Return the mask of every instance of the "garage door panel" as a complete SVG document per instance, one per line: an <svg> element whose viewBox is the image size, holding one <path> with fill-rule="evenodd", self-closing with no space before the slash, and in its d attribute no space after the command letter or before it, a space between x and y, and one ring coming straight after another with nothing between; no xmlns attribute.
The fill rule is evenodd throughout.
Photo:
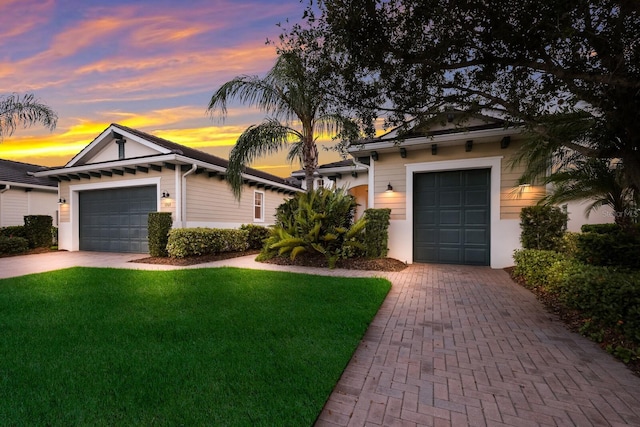
<svg viewBox="0 0 640 427"><path fill-rule="evenodd" d="M476 244L485 246L484 245L487 239L486 231L483 229L474 230L476 229L467 229L464 233L464 240L465 244L470 245Z"/></svg>
<svg viewBox="0 0 640 427"><path fill-rule="evenodd" d="M469 207L474 206L486 206L486 202L488 197L488 192L485 190L469 190L465 192L465 206Z"/></svg>
<svg viewBox="0 0 640 427"><path fill-rule="evenodd" d="M438 256L440 260L439 262L445 263L456 264L461 263L461 258L460 249L456 247L457 248L440 247L438 252Z"/></svg>
<svg viewBox="0 0 640 427"><path fill-rule="evenodd" d="M414 262L431 262L459 264L488 265L490 256L490 169L468 170L414 174Z"/></svg>
<svg viewBox="0 0 640 427"><path fill-rule="evenodd" d="M439 216L439 225L461 225L462 221L462 212L459 210L451 210L448 209L440 211Z"/></svg>
<svg viewBox="0 0 640 427"><path fill-rule="evenodd" d="M448 229L440 229L438 235L439 239L438 242L442 245L453 244L458 245L462 243L462 235L461 230L457 228L455 229Z"/></svg>
<svg viewBox="0 0 640 427"><path fill-rule="evenodd" d="M445 192L443 191L440 195L439 205L443 207L458 207L462 206L462 191L449 191Z"/></svg>
<svg viewBox="0 0 640 427"><path fill-rule="evenodd" d="M475 225L482 226L486 225L488 222L488 212L485 210L475 209L465 211L465 223L467 226L471 226Z"/></svg>
<svg viewBox="0 0 640 427"><path fill-rule="evenodd" d="M117 252L148 253L147 229L148 213L156 211L157 207L157 191L155 186L136 187L98 190L81 192L79 197L80 223L80 250Z"/></svg>

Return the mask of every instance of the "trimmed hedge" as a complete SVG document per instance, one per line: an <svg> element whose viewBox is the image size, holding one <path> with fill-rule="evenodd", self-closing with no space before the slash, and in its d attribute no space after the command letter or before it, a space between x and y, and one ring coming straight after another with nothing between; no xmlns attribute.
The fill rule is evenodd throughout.
<svg viewBox="0 0 640 427"><path fill-rule="evenodd" d="M247 243L248 245L248 249L262 249L264 245L265 240L270 236L270 229L266 227L258 225L252 224L244 224L240 226L240 230L244 230L248 232Z"/></svg>
<svg viewBox="0 0 640 427"><path fill-rule="evenodd" d="M618 266L635 269L640 269L640 237L620 231L617 231L612 233L602 234L591 232L579 234L577 238L577 247L576 258L581 261L587 264L599 266Z"/></svg>
<svg viewBox="0 0 640 427"><path fill-rule="evenodd" d="M152 257L168 257L167 247L169 231L171 230L173 221L172 220L172 216L170 212L150 212L148 216L148 238L149 252Z"/></svg>
<svg viewBox="0 0 640 427"><path fill-rule="evenodd" d="M9 237L21 237L26 239L26 232L24 226L9 226L1 228L0 229L0 236Z"/></svg>
<svg viewBox="0 0 640 427"><path fill-rule="evenodd" d="M370 258L382 258L387 256L388 250L388 229L390 222L390 217L391 209L386 208L384 209L366 209L364 213L366 224L364 234L364 242L366 256Z"/></svg>
<svg viewBox="0 0 640 427"><path fill-rule="evenodd" d="M520 214L521 238L521 242L524 249L556 250L560 246L562 237L568 217L562 210L556 207L548 205L536 205L523 208Z"/></svg>
<svg viewBox="0 0 640 427"><path fill-rule="evenodd" d="M169 232L167 250L170 257L182 258L192 256L199 256L224 252L243 251L247 249L248 231L236 229L192 228L183 228L179 229L174 229Z"/></svg>
<svg viewBox="0 0 640 427"><path fill-rule="evenodd" d="M28 239L21 237L8 237L0 234L0 254L16 254L26 252L29 248Z"/></svg>
<svg viewBox="0 0 640 427"><path fill-rule="evenodd" d="M533 249L523 249L514 252L514 256L515 266L513 272L514 275L524 280L527 287L533 289L541 286L545 286L549 284L549 279L548 277L550 268L556 263L568 259L565 255L554 251Z"/></svg>
<svg viewBox="0 0 640 427"><path fill-rule="evenodd" d="M599 266L585 265L579 261L551 251L529 250L516 251L514 258L516 262L514 276L524 280L527 287L536 288L541 287L545 292L556 296L559 302L568 308L578 310L586 321L581 332L590 334L594 338L601 337L602 329L611 329L619 332L630 340L628 349L622 348L610 349L615 353L628 361L628 357L622 357L626 354L631 355L636 352L635 345L640 352L640 272Z"/></svg>
<svg viewBox="0 0 640 427"><path fill-rule="evenodd" d="M52 244L52 217L45 215L28 215L24 217L24 226L26 238L28 239L30 248L50 247Z"/></svg>

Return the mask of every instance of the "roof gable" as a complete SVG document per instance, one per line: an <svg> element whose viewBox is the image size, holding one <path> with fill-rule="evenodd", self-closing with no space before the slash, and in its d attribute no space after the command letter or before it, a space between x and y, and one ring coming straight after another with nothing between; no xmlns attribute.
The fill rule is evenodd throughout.
<svg viewBox="0 0 640 427"><path fill-rule="evenodd" d="M86 165L91 164L163 154L171 153L172 151L153 141L154 137L117 124L112 124L65 165L68 167ZM121 157L120 144L123 144L123 157Z"/></svg>

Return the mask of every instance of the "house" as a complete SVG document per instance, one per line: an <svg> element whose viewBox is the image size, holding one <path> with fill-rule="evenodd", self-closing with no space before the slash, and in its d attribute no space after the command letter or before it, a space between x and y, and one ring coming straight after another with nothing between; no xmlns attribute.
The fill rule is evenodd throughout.
<svg viewBox="0 0 640 427"><path fill-rule="evenodd" d="M355 217L360 218L368 206L368 166L363 164L358 164L355 160L350 158L341 161L320 165L314 175L314 188L324 187L329 188L344 187L348 189L349 193L355 197L357 205ZM292 172L291 176L300 181L302 188L306 190L305 172L302 170Z"/></svg>
<svg viewBox="0 0 640 427"><path fill-rule="evenodd" d="M24 215L47 215L52 217L54 225L57 225L58 195L57 182L47 177L37 177L32 174L48 169L44 167L32 164L0 159L0 227L24 225Z"/></svg>
<svg viewBox="0 0 640 427"><path fill-rule="evenodd" d="M168 212L172 214L174 228L197 227L236 228L243 224L273 224L275 209L285 199L301 190L283 179L248 167L244 174L244 187L240 201L235 199L225 178L228 161L207 153L197 150L118 124L111 124L63 167L37 172L36 177L57 179L60 203L59 248L72 251L83 250L94 251L148 253L147 230L148 212Z"/></svg>
<svg viewBox="0 0 640 427"><path fill-rule="evenodd" d="M404 134L394 130L378 138L362 141L349 149L354 161L325 165L319 168L318 179L327 180L337 187L355 185L358 195L367 194L367 200L362 205L371 208L391 208L389 235L389 256L409 263L418 262L482 265L501 268L513 265L512 252L520 247L520 212L523 207L534 204L547 193L545 186L517 185L523 166L513 166L511 160L525 137L517 127L510 127L502 120L480 115L464 119L459 112L451 112L425 125L416 125ZM588 222L611 222L610 218L602 213L592 215L589 221L583 215L584 204L572 203L565 206L570 215L569 230L578 231L581 224Z"/></svg>

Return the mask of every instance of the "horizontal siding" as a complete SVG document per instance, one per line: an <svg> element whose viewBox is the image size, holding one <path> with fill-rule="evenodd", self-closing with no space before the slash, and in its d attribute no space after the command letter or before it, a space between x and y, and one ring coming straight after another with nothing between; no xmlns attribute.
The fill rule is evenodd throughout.
<svg viewBox="0 0 640 427"><path fill-rule="evenodd" d="M261 189L245 185L239 202L234 196L228 183L216 177L209 178L203 175L188 176L187 187L187 222L219 222L236 224L240 223L245 224L254 223L254 192L259 191L265 193L265 223L257 223L268 225L274 222L276 208L288 197L276 191Z"/></svg>
<svg viewBox="0 0 640 427"><path fill-rule="evenodd" d="M24 225L24 215L28 215L28 193L23 190L25 189L9 189L0 195L2 204L1 203L2 215L2 222L0 226L4 227L9 226L15 226Z"/></svg>
<svg viewBox="0 0 640 427"><path fill-rule="evenodd" d="M517 182L522 172L522 167L512 168L511 163L511 157L519 147L518 141L513 139L508 149L501 149L498 141L473 145L472 151L466 152L464 146L439 146L436 156L432 154L430 145L425 146L424 149L408 148L406 158L402 158L399 153L379 153L379 160L375 161L374 168L375 179L374 186L374 202L376 208L392 208L391 219L396 220L406 219L406 191L407 187L406 178L406 166L410 164L472 159L502 156L500 211L501 219L518 219L521 208L534 204L545 194L543 187L527 187L518 192ZM389 182L393 188L393 193L385 193Z"/></svg>

